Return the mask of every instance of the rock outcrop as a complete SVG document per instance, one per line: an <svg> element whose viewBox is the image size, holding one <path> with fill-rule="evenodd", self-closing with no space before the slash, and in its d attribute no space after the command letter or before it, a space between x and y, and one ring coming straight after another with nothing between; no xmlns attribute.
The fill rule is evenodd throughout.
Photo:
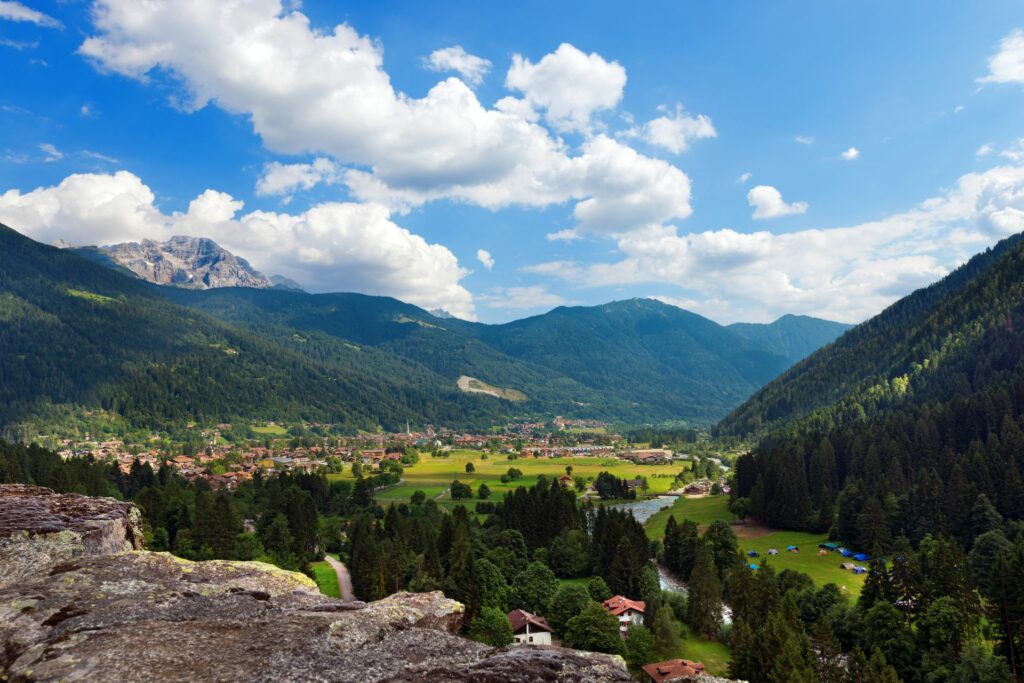
<svg viewBox="0 0 1024 683"><path fill-rule="evenodd" d="M157 284L196 289L205 289L221 287L238 287L269 288L274 286L272 280L258 272L245 260L224 249L212 240L205 238L178 236L161 243L151 240L145 240L140 243L127 243L99 248L110 259L135 273L138 277Z"/></svg>
<svg viewBox="0 0 1024 683"><path fill-rule="evenodd" d="M492 648L454 635L462 624L463 606L439 593L397 594L379 602L346 604L321 595L308 577L255 562L188 562L167 554L143 551L139 510L119 501L58 494L36 487L0 485L0 680L30 681L630 681L620 658L557 648Z"/></svg>

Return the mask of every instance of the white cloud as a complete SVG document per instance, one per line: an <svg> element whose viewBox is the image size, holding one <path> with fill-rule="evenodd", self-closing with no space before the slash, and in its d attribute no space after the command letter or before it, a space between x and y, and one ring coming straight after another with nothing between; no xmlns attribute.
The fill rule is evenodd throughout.
<svg viewBox="0 0 1024 683"><path fill-rule="evenodd" d="M83 103L80 108L80 115L87 118L95 118L95 113L90 103Z"/></svg>
<svg viewBox="0 0 1024 683"><path fill-rule="evenodd" d="M1008 235L1024 230L1024 166L1004 166L960 177L954 187L908 211L854 226L805 230L779 234L769 232L741 233L728 229L682 234L668 226L633 233L617 241L621 261L588 265L569 262L542 263L526 268L527 272L562 279L587 288L652 283L662 289L662 297L719 320L770 320L784 313L801 313L850 322L862 321L914 289L934 281L981 249ZM676 286L678 294L665 291Z"/></svg>
<svg viewBox="0 0 1024 683"><path fill-rule="evenodd" d="M642 126L629 129L623 135L628 138L640 138L653 145L661 147L675 154L686 151L693 140L718 137L710 118L704 115L693 117L685 113L682 105L677 104L674 112L670 113L663 107L659 108L666 114L648 122Z"/></svg>
<svg viewBox="0 0 1024 683"><path fill-rule="evenodd" d="M26 22L49 28L63 28L62 23L56 19L13 0L0 0L0 19L8 20L18 22Z"/></svg>
<svg viewBox="0 0 1024 683"><path fill-rule="evenodd" d="M577 229L564 229L555 232L549 233L545 236L548 241L558 241L571 242L582 238Z"/></svg>
<svg viewBox="0 0 1024 683"><path fill-rule="evenodd" d="M263 175L257 182L256 191L257 195L270 196L290 195L298 190L308 190L320 183L335 184L341 180L341 170L338 164L327 158L318 158L309 163L283 164L279 162L270 162L264 166Z"/></svg>
<svg viewBox="0 0 1024 683"><path fill-rule="evenodd" d="M497 309L527 310L538 309L548 309L563 305L568 302L562 297L547 290L546 286L542 285L511 287L498 290L491 294L483 295L478 298L490 308Z"/></svg>
<svg viewBox="0 0 1024 683"><path fill-rule="evenodd" d="M431 71L438 72L453 71L460 74L466 82L475 86L480 85L486 75L490 70L493 64L488 60L468 53L460 46L453 46L436 50L422 60L424 67Z"/></svg>
<svg viewBox="0 0 1024 683"><path fill-rule="evenodd" d="M994 150L992 143L984 143L976 150L975 155L979 157L986 156L992 153Z"/></svg>
<svg viewBox="0 0 1024 683"><path fill-rule="evenodd" d="M488 251L483 249L479 249L476 256L478 260L488 271L492 270L494 264L494 260L492 256Z"/></svg>
<svg viewBox="0 0 1024 683"><path fill-rule="evenodd" d="M319 204L300 214L254 211L239 215L244 203L224 193L208 189L191 202L187 211L165 214L156 206L154 193L140 178L124 170L113 174L79 174L68 176L58 185L25 192L13 189L0 195L0 221L46 244L61 238L74 244L109 244L148 238L163 239L179 234L207 236L249 260L263 272L281 274L300 281L313 291L353 291L392 296L428 308L442 308L462 318L474 318L473 296L459 283L468 273L446 247L428 242L394 223L384 206L333 202Z"/></svg>
<svg viewBox="0 0 1024 683"><path fill-rule="evenodd" d="M50 143L43 143L38 145L38 147L45 155L43 160L46 162L51 162L63 159L65 155L54 145Z"/></svg>
<svg viewBox="0 0 1024 683"><path fill-rule="evenodd" d="M1002 83L1024 83L1024 30L1016 29L1002 39L999 45L999 51L990 58L988 63L989 73L984 77L977 80L981 82Z"/></svg>
<svg viewBox="0 0 1024 683"><path fill-rule="evenodd" d="M840 154L840 159L847 161L852 161L858 159L860 155L860 151L856 147L851 147L846 150Z"/></svg>
<svg viewBox="0 0 1024 683"><path fill-rule="evenodd" d="M810 145L814 144L815 140L814 136L799 135L794 136L794 141L799 144L806 145Z"/></svg>
<svg viewBox="0 0 1024 683"><path fill-rule="evenodd" d="M1017 164L1024 162L1024 138L1019 138L1006 149L1000 152L1000 156L1009 159Z"/></svg>
<svg viewBox="0 0 1024 683"><path fill-rule="evenodd" d="M96 0L93 13L96 35L87 39L79 50L103 69L138 79L169 77L185 87L183 101L194 110L213 102L228 112L247 116L269 150L285 154L326 154L345 167L340 178L356 199L404 211L432 200L451 199L494 209L513 205L537 207L574 202L580 229L624 233L650 222L685 218L691 211L689 177L669 163L640 155L626 145L602 135L587 137L576 150L536 121L537 109L558 129L589 128L590 116L619 103L626 80L624 68L595 54L587 55L567 43L535 64L519 57L509 71L509 84L523 93L523 99L505 98L496 109L485 108L465 82L453 77L438 83L420 99L395 91L383 66L383 46L342 23L329 31L314 29L303 14L285 10L277 0L242 0L230 3L180 3L163 1ZM606 219L596 215L600 207L609 207Z"/></svg>
<svg viewBox="0 0 1024 683"><path fill-rule="evenodd" d="M767 219L790 215L806 213L809 205L805 202L796 202L788 204L784 201L781 194L776 188L766 185L759 185L752 188L747 195L748 204L754 208L753 219Z"/></svg>
<svg viewBox="0 0 1024 683"><path fill-rule="evenodd" d="M954 107L953 113L956 114L963 112L965 108L964 105L958 105Z"/></svg>
<svg viewBox="0 0 1024 683"><path fill-rule="evenodd" d="M752 173L748 172L743 172L737 179L737 183L742 184L746 184L752 177Z"/></svg>
<svg viewBox="0 0 1024 683"><path fill-rule="evenodd" d="M596 53L586 54L568 43L562 43L554 53L544 56L536 65L522 55L514 55L512 65L506 74L506 87L522 92L525 100L536 109L544 109L546 118L556 129L566 131L576 130L587 132L590 128L592 115L597 112L613 108L620 102L627 78L625 69L616 62L609 62Z"/></svg>

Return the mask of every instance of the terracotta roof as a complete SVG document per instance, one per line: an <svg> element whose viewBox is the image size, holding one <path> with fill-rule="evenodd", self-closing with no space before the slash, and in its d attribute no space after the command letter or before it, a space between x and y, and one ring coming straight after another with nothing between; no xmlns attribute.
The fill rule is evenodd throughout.
<svg viewBox="0 0 1024 683"><path fill-rule="evenodd" d="M681 659L676 659L644 665L641 669L656 683L668 681L684 680L704 673L704 667L702 663Z"/></svg>
<svg viewBox="0 0 1024 683"><path fill-rule="evenodd" d="M528 623L535 627L551 632L553 631L545 619L521 609L517 609L508 613L508 618L512 626L513 632L518 632L525 627Z"/></svg>
<svg viewBox="0 0 1024 683"><path fill-rule="evenodd" d="M607 612L615 616L619 616L628 610L632 609L642 613L645 611L645 601L635 601L627 598L621 595L617 595L601 603Z"/></svg>

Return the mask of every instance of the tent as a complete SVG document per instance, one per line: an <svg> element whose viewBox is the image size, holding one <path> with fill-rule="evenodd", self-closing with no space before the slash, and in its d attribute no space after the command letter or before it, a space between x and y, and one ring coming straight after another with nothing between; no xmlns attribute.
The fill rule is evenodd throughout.
<svg viewBox="0 0 1024 683"><path fill-rule="evenodd" d="M839 551L842 556L845 557L851 557L853 554L853 552L847 549L843 548L842 547Z"/></svg>
<svg viewBox="0 0 1024 683"><path fill-rule="evenodd" d="M819 549L818 554L820 556L826 556L829 554L827 549Z"/></svg>
<svg viewBox="0 0 1024 683"><path fill-rule="evenodd" d="M856 574L866 574L869 570L865 567L861 566L858 566L853 569L853 573Z"/></svg>
<svg viewBox="0 0 1024 683"><path fill-rule="evenodd" d="M751 550L746 554L750 557L757 557L759 556L758 552L754 550Z"/></svg>
<svg viewBox="0 0 1024 683"><path fill-rule="evenodd" d="M848 562L844 562L839 565L840 568L844 570L851 570L855 569L855 565L852 563Z"/></svg>
<svg viewBox="0 0 1024 683"><path fill-rule="evenodd" d="M778 551L779 550L772 548L767 551L768 553L768 555L778 555Z"/></svg>
<svg viewBox="0 0 1024 683"><path fill-rule="evenodd" d="M827 550L838 550L840 546L838 543L832 542L821 543L818 547Z"/></svg>
<svg viewBox="0 0 1024 683"><path fill-rule="evenodd" d="M787 546L786 550L789 552L799 552L799 547L798 547L794 545L789 545L791 546Z"/></svg>
<svg viewBox="0 0 1024 683"><path fill-rule="evenodd" d="M862 562L869 561L869 556L865 553L858 553L853 556L855 560Z"/></svg>
<svg viewBox="0 0 1024 683"><path fill-rule="evenodd" d="M752 564L748 564L748 568L753 571L759 570L759 566L756 564L750 563Z"/></svg>

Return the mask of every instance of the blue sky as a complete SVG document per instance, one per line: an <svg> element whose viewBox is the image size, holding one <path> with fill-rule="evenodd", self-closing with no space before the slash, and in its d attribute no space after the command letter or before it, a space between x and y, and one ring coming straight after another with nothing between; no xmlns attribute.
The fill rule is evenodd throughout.
<svg viewBox="0 0 1024 683"><path fill-rule="evenodd" d="M127 0L60 2L0 2L0 155L0 220L40 240L89 244L193 234L213 237L266 272L288 274L312 291L350 290L387 295L483 321L504 321L565 304L591 304L637 296L657 297L720 321L767 320L792 311L857 323L1024 225L1024 7L1021 3L815 2L561 3L360 2L137 3Z"/></svg>

